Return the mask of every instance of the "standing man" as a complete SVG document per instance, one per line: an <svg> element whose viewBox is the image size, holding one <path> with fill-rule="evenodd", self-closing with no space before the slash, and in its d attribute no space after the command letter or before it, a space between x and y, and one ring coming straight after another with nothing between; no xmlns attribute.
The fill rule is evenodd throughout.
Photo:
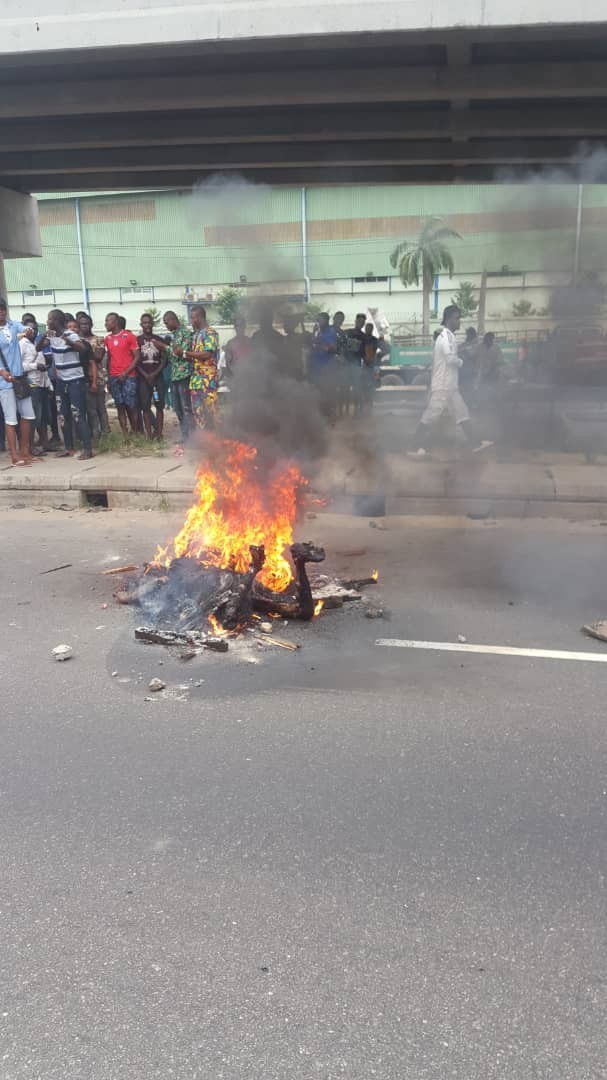
<svg viewBox="0 0 607 1080"><path fill-rule="evenodd" d="M288 313L284 316L283 321L284 334L282 374L299 381L303 380L305 371L306 352L310 344L310 336L304 329L297 331L301 321L301 315Z"/></svg>
<svg viewBox="0 0 607 1080"><path fill-rule="evenodd" d="M225 358L227 374L231 376L250 360L253 350L251 339L246 334L246 322L245 318L241 316L237 316L234 320L234 325L235 335L225 344Z"/></svg>
<svg viewBox="0 0 607 1080"><path fill-rule="evenodd" d="M364 328L366 320L365 314L360 313L356 315L354 327L346 331L346 375L349 399L354 405L354 412L360 412L362 399L361 394L362 368L364 340Z"/></svg>
<svg viewBox="0 0 607 1080"><path fill-rule="evenodd" d="M186 357L192 361L193 369L190 381L190 391L193 419L198 428L211 430L215 428L218 394L218 366L219 340L217 331L210 327L207 321L205 308L201 305L196 304L191 307L192 334L192 348L185 353Z"/></svg>
<svg viewBox="0 0 607 1080"><path fill-rule="evenodd" d="M285 336L275 329L273 323L274 312L270 304L263 302L258 313L259 328L252 336L251 340L253 348L263 354L272 361L278 370L282 370Z"/></svg>
<svg viewBox="0 0 607 1080"><path fill-rule="evenodd" d="M336 311L333 316L332 323L336 333L336 406L338 414L343 417L348 411L349 387L349 377L347 365L347 338L343 326L345 319L345 314L341 311Z"/></svg>
<svg viewBox="0 0 607 1080"><path fill-rule="evenodd" d="M8 319L6 299L0 298L0 405L4 416L6 441L13 466L32 466L32 459L30 455L31 433L31 424L35 417L30 394L22 395L22 391L15 388L23 379L23 371L21 353L19 343L19 335L24 332L24 324ZM19 452L17 448L17 427L19 423Z"/></svg>
<svg viewBox="0 0 607 1080"><path fill-rule="evenodd" d="M458 352L463 364L459 373L459 389L470 401L469 393L473 393L478 382L479 360L480 345L477 332L474 327L468 327L464 344L460 346Z"/></svg>
<svg viewBox="0 0 607 1080"><path fill-rule="evenodd" d="M38 349L42 351L48 343L50 347L56 379L56 388L60 401L63 424L64 450L57 456L64 457L72 456L74 452L74 421L83 447L78 459L85 460L92 458L92 438L87 413L86 380L82 357L90 353L90 347L73 331L67 329L65 313L57 308L49 312L47 321L48 333L38 344Z"/></svg>
<svg viewBox="0 0 607 1080"><path fill-rule="evenodd" d="M369 322L364 326L363 359L361 373L361 396L363 408L367 411L371 411L374 392L376 387L377 358L380 345L379 339L375 334L374 324Z"/></svg>
<svg viewBox="0 0 607 1080"><path fill-rule="evenodd" d="M140 354L140 358L137 367L139 404L141 408L145 433L148 440L152 440L152 402L156 400L156 412L155 435L158 440L162 439L164 421L165 387L163 372L166 361L167 346L155 332L151 315L144 313L141 317L140 322L142 333L137 338Z"/></svg>
<svg viewBox="0 0 607 1080"><path fill-rule="evenodd" d="M324 312L318 315L318 325L312 341L310 364L310 376L320 392L321 400L321 409L328 419L334 419L336 408L336 371L337 333L334 326L331 326L328 313Z"/></svg>
<svg viewBox="0 0 607 1080"><path fill-rule="evenodd" d="M478 379L478 384L481 388L489 386L493 387L499 382L500 370L503 364L503 355L500 346L496 342L494 332L489 332L484 335L482 343L479 348Z"/></svg>
<svg viewBox="0 0 607 1080"><path fill-rule="evenodd" d="M110 391L116 405L121 430L124 437L128 437L127 417L130 422L132 433L138 431L137 367L141 355L135 335L122 327L123 320L117 313L111 312L106 316L105 323L107 333L104 342L108 357L108 366Z"/></svg>
<svg viewBox="0 0 607 1080"><path fill-rule="evenodd" d="M461 314L457 305L449 305L444 310L442 324L443 328L435 340L433 357L430 396L416 433L417 450L410 455L420 459L427 456L432 426L439 421L444 412L449 412L464 435L468 444L473 447L473 452L479 452L493 445L493 442L485 441L476 444L471 427L468 409L459 391L458 380L462 360L458 353L455 335L460 326Z"/></svg>
<svg viewBox="0 0 607 1080"><path fill-rule="evenodd" d="M94 334L91 316L84 312L79 312L77 316L78 328L80 337L89 344L91 351L87 383L87 406L88 416L93 438L98 438L102 433L107 434L110 430L109 420L105 403L106 391L106 380L104 367L105 349L103 339Z"/></svg>
<svg viewBox="0 0 607 1080"><path fill-rule="evenodd" d="M173 406L180 425L182 443L186 443L193 427L193 420L189 385L192 372L192 362L188 359L186 354L192 347L192 332L185 323L180 320L174 311L170 310L164 314L163 320L167 329L172 334L172 340L168 352Z"/></svg>

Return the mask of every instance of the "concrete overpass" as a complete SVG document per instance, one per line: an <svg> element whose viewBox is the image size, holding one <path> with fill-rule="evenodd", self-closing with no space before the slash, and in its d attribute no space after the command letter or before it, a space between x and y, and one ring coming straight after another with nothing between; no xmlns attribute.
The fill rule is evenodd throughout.
<svg viewBox="0 0 607 1080"><path fill-rule="evenodd" d="M71 7L66 0L4 0L0 17L0 184L22 191L185 185L220 169L279 184L356 181L435 182L491 180L507 169L511 176L545 164L570 169L583 140L589 149L604 146L607 129L607 10L602 0L581 0L575 7L560 0L429 0L425 5L399 0L345 3L341 0L291 0L282 6L263 0L131 0L80 0Z"/></svg>
<svg viewBox="0 0 607 1080"><path fill-rule="evenodd" d="M603 0L580 0L576 7L559 0L430 0L422 5L405 0L345 3L341 0L291 0L282 6L267 0L81 0L71 7L66 0L4 0L0 14L0 185L17 192L185 186L220 171L270 183L393 182L471 182L516 177L548 165L575 179L582 159L585 180L607 180L604 157L586 158L605 145L607 129L607 12Z"/></svg>

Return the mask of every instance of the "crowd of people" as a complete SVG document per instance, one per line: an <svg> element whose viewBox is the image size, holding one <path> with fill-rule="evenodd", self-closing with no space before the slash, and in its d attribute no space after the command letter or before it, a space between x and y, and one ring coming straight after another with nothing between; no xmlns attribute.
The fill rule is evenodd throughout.
<svg viewBox="0 0 607 1080"><path fill-rule="evenodd" d="M209 325L203 305L191 305L189 324L171 310L163 315L165 334L156 332L151 314L142 314L138 335L129 329L120 313L112 312L105 317L105 335L97 335L88 312L69 313L56 309L49 311L46 327L40 327L34 315L26 312L19 321L9 319L6 301L0 298L0 449L7 450L15 467L29 467L51 450L63 457L74 456L76 435L81 445L79 460L92 458L94 443L110 430L106 401L108 389L114 402L122 435L138 433L150 439L162 439L167 401L176 412L183 445L197 428L208 429L215 426L220 379L228 383L244 365L271 362L276 373L298 380L308 380L318 388L321 411L331 420L352 410L357 414L370 408L384 346L364 314L357 315L353 327L345 329L345 313L320 314L312 332L306 330L301 316L288 315L283 318L283 332L275 329L271 309L260 312L258 330L249 337L244 317L235 319L234 334L221 351L218 332Z"/></svg>

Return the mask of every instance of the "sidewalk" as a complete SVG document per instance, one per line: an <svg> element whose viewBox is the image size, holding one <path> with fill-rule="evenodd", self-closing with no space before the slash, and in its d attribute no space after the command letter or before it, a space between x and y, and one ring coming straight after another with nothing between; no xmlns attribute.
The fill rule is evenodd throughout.
<svg viewBox="0 0 607 1080"><path fill-rule="evenodd" d="M327 511L377 517L383 514L468 515L475 517L551 517L607 519L607 465L589 464L578 454L528 454L521 460L504 463L462 455L447 454L442 458L417 463L401 454L385 453L379 463L369 467L362 456L348 458L346 452L339 458L331 454L322 462L311 484L311 499L316 495L325 498ZM66 507L106 506L110 508L169 510L185 508L191 504L196 472L195 458L176 458L168 451L166 456L124 457L117 454L102 454L90 461L49 458L29 469L13 468L3 461L0 465L0 508L31 506Z"/></svg>

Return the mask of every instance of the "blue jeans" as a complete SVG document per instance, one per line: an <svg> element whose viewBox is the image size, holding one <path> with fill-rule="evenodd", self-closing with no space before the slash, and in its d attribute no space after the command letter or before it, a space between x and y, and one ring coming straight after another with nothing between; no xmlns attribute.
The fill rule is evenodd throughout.
<svg viewBox="0 0 607 1080"><path fill-rule="evenodd" d="M91 432L87 414L87 383L85 378L80 378L67 381L58 377L56 386L60 403L63 422L63 437L66 450L74 450L73 421L75 421L81 443L84 450L89 452L92 448Z"/></svg>

